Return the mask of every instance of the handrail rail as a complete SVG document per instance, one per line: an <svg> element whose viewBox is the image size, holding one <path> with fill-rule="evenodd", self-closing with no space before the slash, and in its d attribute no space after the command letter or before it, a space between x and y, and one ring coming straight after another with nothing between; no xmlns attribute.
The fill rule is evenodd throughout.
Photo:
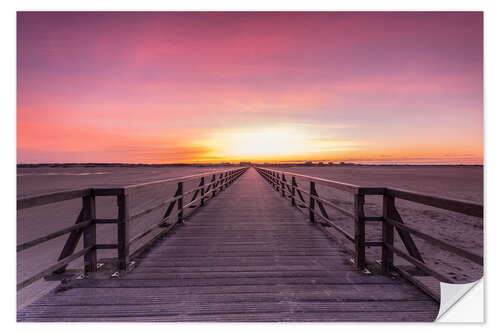
<svg viewBox="0 0 500 333"><path fill-rule="evenodd" d="M324 231L324 227L331 227L355 244L355 261L358 269L365 269L365 246L382 246L381 265L385 272L396 271L439 301L439 297L430 289L424 286L411 276L409 272L393 264L394 253L412 264L425 273L444 282L453 283L453 281L426 264L412 238L413 235L433 245L483 266L483 256L477 254L436 238L404 223L395 205L396 198L479 218L483 218L483 205L473 202L448 198L388 187L365 187L289 172L273 169L256 167L257 171L284 197L292 202L293 207L309 209L309 218L312 223L316 223L316 217L325 222L318 224ZM320 197L316 188L316 183L351 193L354 197L353 213ZM364 195L383 195L383 216L366 217L364 213ZM354 236L348 233L331 219L323 205L328 206L354 219ZM380 221L382 225L382 242L365 242L365 221ZM394 230L397 231L408 253L394 246ZM298 186L296 178L306 179L310 184L310 190L308 191ZM309 199L309 203L302 197L304 193ZM286 176L291 177L291 183L287 180ZM316 205L320 211L316 211Z"/></svg>
<svg viewBox="0 0 500 333"><path fill-rule="evenodd" d="M475 202L439 196L427 194L419 192L406 190L393 187L361 186L315 177L289 172L282 171L274 169L257 167L259 169L301 178L309 180L319 184L331 187L356 194L365 194L369 195L382 194L387 194L404 200L411 201L463 214L476 217L483 217L483 205Z"/></svg>
<svg viewBox="0 0 500 333"><path fill-rule="evenodd" d="M79 198L83 196L90 195L91 191L95 191L97 195L104 195L104 192L109 193L109 195L124 191L132 191L132 190L148 186L155 185L172 183L194 179L219 173L241 169L242 168L234 168L230 169L216 169L210 172L161 180L150 182L136 184L113 188L105 187L104 188L98 187L92 187L61 191L51 192L35 195L21 197L17 199L17 210L22 210L28 208Z"/></svg>
<svg viewBox="0 0 500 333"><path fill-rule="evenodd" d="M360 187L352 184L335 181L320 178L299 174L289 172L274 170L275 169L256 167L258 169L273 172L278 172L282 174L295 177L304 178L315 182L319 184L325 185L336 188L340 190L349 192L354 193L358 193Z"/></svg>
<svg viewBox="0 0 500 333"><path fill-rule="evenodd" d="M389 187L390 188L386 188L386 194L403 200L410 201L451 211L475 217L483 218L483 205L475 202L456 199L426 194L418 192Z"/></svg>
<svg viewBox="0 0 500 333"><path fill-rule="evenodd" d="M143 183L125 186L123 188L126 194L130 194L134 192L142 189L148 187L173 183L183 182L204 177L231 171L235 171L243 169L241 167L236 167L238 168L224 169L218 169L208 172L192 175L173 178Z"/></svg>
<svg viewBox="0 0 500 333"><path fill-rule="evenodd" d="M74 225L60 229L47 235L17 245L17 253L66 234L70 233L57 262L51 266L17 284L17 289L19 290L42 278L52 275L61 275L69 263L84 255L84 272L89 273L97 270L97 257L96 250L103 249L117 249L118 262L120 270L126 270L129 262L149 245L170 230L178 223L183 223L184 210L188 208L197 208L204 205L205 200L212 198L242 175L249 167L241 167L228 169L219 169L209 172L128 186L108 188L88 188L49 193L40 195L18 198L17 203L17 211L38 206L80 198L82 199L82 208ZM128 196L138 190L144 190L177 182L177 189L173 197L164 201L152 208L148 208L132 216L129 215ZM160 222L155 224L145 232L135 236L131 241L129 237L129 222L168 204L168 208ZM95 199L98 196L116 196L118 208L118 217L114 219L96 219ZM118 244L96 244L96 224L117 224ZM177 205L177 221L161 231L145 244L141 245L133 254L129 254L129 246L157 228L165 224L175 205ZM183 192L183 182L200 178L200 184L190 191ZM83 249L75 253L76 248L83 234ZM186 205L183 198L192 194L193 196ZM212 177L206 184L205 177ZM197 206L191 207L197 202L201 203Z"/></svg>
<svg viewBox="0 0 500 333"><path fill-rule="evenodd" d="M32 196L27 196L17 199L17 210L21 210L37 206L45 205L62 201L65 201L82 197L90 194L92 188L84 188L80 189L70 190L65 191L53 192Z"/></svg>

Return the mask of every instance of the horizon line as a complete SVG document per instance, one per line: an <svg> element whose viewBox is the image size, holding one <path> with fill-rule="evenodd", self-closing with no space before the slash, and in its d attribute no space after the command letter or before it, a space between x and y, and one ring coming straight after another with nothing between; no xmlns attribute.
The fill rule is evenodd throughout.
<svg viewBox="0 0 500 333"><path fill-rule="evenodd" d="M16 167L35 166L86 166L90 165L101 166L179 166L206 166L229 165L282 165L305 166L351 166L355 165L360 166L480 166L484 167L484 163L480 164L476 163L470 164L463 163L451 164L435 164L431 163L427 164L418 164L394 162L395 163L366 163L344 162L320 162L322 161L306 163L310 161L300 162L261 162L241 161L239 162L210 162L200 163L196 162L192 163L187 162L169 163L140 163L118 162L58 162L36 163L16 163Z"/></svg>

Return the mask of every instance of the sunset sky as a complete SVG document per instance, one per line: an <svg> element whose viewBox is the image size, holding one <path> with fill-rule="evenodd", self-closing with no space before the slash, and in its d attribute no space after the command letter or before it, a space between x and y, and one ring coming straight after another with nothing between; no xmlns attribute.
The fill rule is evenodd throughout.
<svg viewBox="0 0 500 333"><path fill-rule="evenodd" d="M93 162L158 163L238 161L242 160L280 162L312 160L340 162L435 164L483 164L483 15L479 12L443 13L324 12L246 13L216 12L80 13L20 12L17 18L17 163Z"/></svg>

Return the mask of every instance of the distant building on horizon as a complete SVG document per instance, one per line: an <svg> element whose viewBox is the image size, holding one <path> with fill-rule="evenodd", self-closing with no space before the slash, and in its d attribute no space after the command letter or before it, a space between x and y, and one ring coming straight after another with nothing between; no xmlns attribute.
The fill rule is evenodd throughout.
<svg viewBox="0 0 500 333"><path fill-rule="evenodd" d="M307 161L303 164L307 166L312 166L313 164L313 162L311 161Z"/></svg>
<svg viewBox="0 0 500 333"><path fill-rule="evenodd" d="M248 166L252 165L252 162L248 161L240 161L240 166Z"/></svg>

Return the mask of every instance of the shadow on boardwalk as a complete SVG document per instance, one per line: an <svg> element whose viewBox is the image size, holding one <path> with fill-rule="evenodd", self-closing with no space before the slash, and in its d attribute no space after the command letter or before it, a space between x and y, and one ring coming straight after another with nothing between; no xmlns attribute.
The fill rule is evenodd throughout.
<svg viewBox="0 0 500 333"><path fill-rule="evenodd" d="M424 293L400 278L359 273L349 261L349 256L334 241L330 240L284 200L251 168L242 177L183 224L177 227L141 258L134 269L120 278L104 277L71 281L18 312L18 321L434 321L440 306Z"/></svg>

